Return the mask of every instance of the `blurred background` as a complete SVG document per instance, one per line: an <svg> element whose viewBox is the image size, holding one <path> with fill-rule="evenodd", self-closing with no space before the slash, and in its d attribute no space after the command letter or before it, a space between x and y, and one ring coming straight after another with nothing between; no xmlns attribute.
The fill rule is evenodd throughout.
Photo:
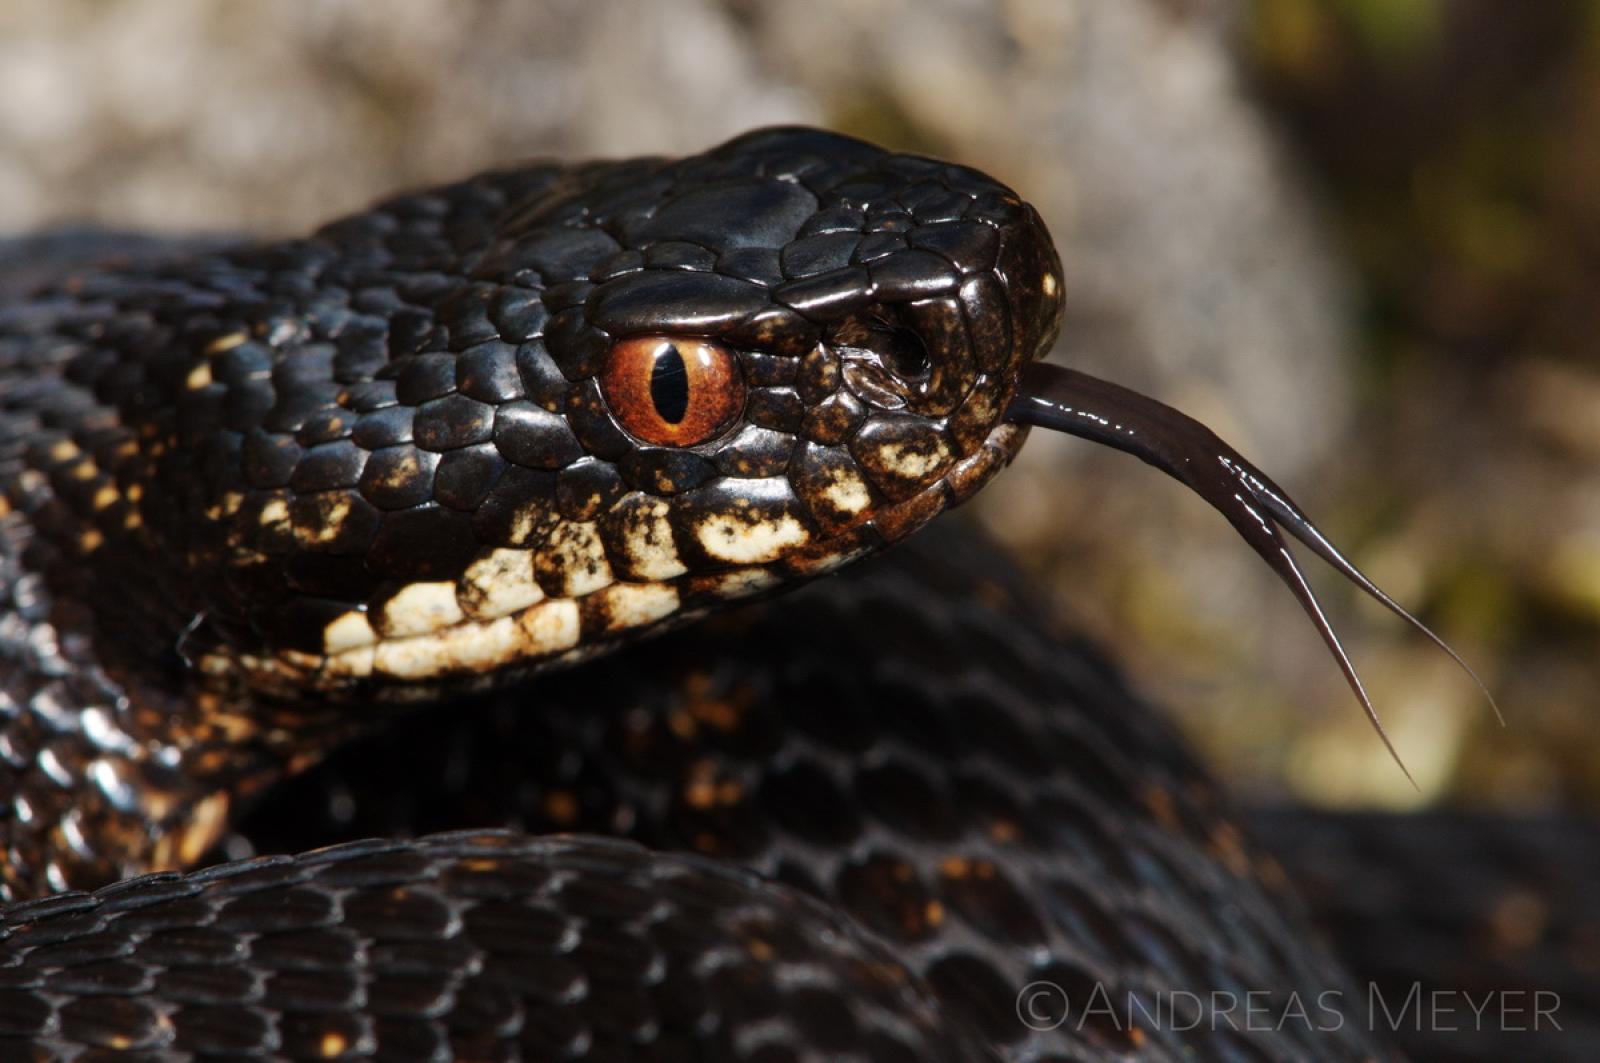
<svg viewBox="0 0 1600 1063"><path fill-rule="evenodd" d="M982 519L1041 578L1069 622L1097 636L1243 791L1328 804L1406 807L1445 802L1600 809L1600 106L1600 2L1584 0L1002 0L659 0L655 2L402 0L294 5L258 0L0 0L0 232L82 221L164 231L297 232L400 187L444 180L522 156L692 152L755 124L806 121L973 164L1016 186L1052 223L1066 267L1070 314L1057 358L1159 397L1202 419L1269 470L1359 563L1463 652L1501 699L1507 729L1449 660L1323 570L1312 572L1420 789L1413 790L1386 756L1298 606L1212 511L1134 460L1038 432L1016 467L974 503Z"/></svg>

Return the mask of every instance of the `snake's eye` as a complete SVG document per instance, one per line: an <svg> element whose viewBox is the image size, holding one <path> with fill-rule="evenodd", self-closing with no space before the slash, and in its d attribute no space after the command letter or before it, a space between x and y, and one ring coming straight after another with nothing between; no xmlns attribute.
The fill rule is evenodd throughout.
<svg viewBox="0 0 1600 1063"><path fill-rule="evenodd" d="M726 347L703 339L655 335L622 339L611 348L601 382L607 403L619 424L638 439L660 446L691 446L713 438L725 429L744 408L745 388L736 353Z"/></svg>

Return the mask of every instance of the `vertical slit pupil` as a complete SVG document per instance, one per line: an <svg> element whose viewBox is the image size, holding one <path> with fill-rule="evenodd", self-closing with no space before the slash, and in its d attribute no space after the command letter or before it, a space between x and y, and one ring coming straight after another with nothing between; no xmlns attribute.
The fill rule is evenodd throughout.
<svg viewBox="0 0 1600 1063"><path fill-rule="evenodd" d="M668 424L680 424L688 411L689 397L689 384L686 364L676 344L667 344L657 351L650 377L650 394L657 413Z"/></svg>

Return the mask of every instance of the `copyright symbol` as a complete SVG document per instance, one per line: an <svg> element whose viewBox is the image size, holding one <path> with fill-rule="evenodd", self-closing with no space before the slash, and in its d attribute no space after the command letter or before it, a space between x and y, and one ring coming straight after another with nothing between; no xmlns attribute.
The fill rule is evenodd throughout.
<svg viewBox="0 0 1600 1063"><path fill-rule="evenodd" d="M1019 1019L1028 1029L1039 1032L1054 1030L1064 1024L1068 1017L1069 1003L1066 992L1057 984L1047 981L1035 981L1024 986L1016 999L1016 1012Z"/></svg>

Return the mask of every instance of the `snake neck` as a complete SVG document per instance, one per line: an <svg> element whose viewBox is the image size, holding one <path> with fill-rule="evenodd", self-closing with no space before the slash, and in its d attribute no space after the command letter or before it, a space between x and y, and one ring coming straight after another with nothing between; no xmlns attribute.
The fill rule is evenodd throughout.
<svg viewBox="0 0 1600 1063"><path fill-rule="evenodd" d="M0 502L14 567L49 589L54 622L95 644L93 658L121 681L170 691L180 681L224 699L233 696L240 654L290 634L262 622L260 606L337 571L363 578L350 553L371 526L356 494L288 480L299 452L341 434L328 411L355 390L390 394L405 386L386 371L435 327L440 302L459 295L506 202L533 194L556 173L549 167L486 175L448 188L397 198L304 239L143 264L138 269L88 268L23 301L0 307ZM300 571L287 571L282 556L298 547ZM294 684L268 685L267 694L294 695Z"/></svg>
<svg viewBox="0 0 1600 1063"><path fill-rule="evenodd" d="M34 297L0 308L0 756L0 897L12 899L101 884L158 867L190 865L214 844L236 807L264 786L313 762L344 737L376 725L371 717L340 715L298 699L261 697L227 668L201 668L210 641L228 548L197 515L229 501L194 493L205 457L185 449L183 420L140 412L161 394L159 382L175 375L174 359L192 347L182 328L204 328L215 294L184 277L206 270L260 296L243 334L266 336L285 315L304 316L307 337L335 326L304 300L269 300L268 293L291 286L292 275L273 260L301 257L266 249L203 258L186 266L149 264L135 274L92 268ZM358 238L350 237L349 269L362 259ZM396 268L422 270L421 248Z"/></svg>
<svg viewBox="0 0 1600 1063"><path fill-rule="evenodd" d="M96 626L80 602L58 596L28 562L36 538L17 511L0 515L0 854L0 898L7 901L70 888L87 888L160 867L192 865L218 839L235 807L266 785L308 765L371 722L341 718L309 704L274 703L217 685L201 690L177 672L122 666L124 655L101 656Z"/></svg>

